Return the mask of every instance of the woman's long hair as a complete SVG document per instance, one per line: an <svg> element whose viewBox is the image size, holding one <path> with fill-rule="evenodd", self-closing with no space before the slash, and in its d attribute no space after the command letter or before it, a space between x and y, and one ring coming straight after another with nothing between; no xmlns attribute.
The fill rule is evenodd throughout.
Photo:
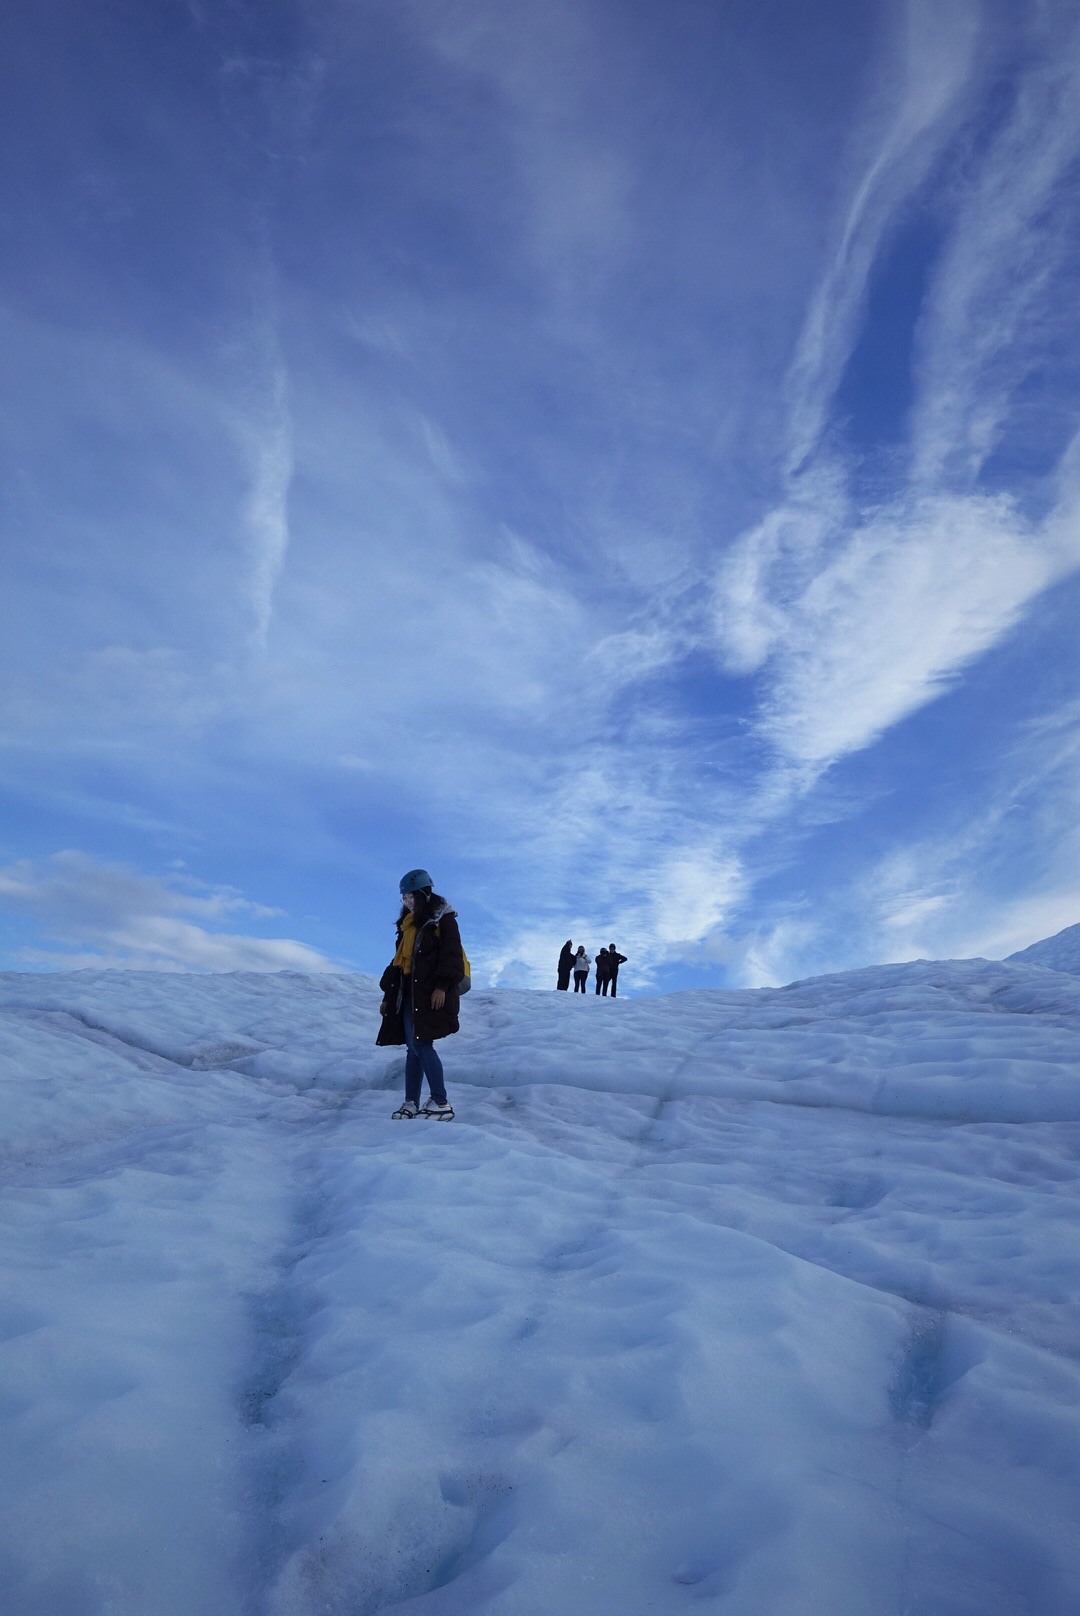
<svg viewBox="0 0 1080 1616"><path fill-rule="evenodd" d="M412 912L417 929L423 925L427 919L445 903L444 899L429 888L425 888L415 891L415 904ZM403 904L399 917L399 926L404 922L404 918L409 912L407 906Z"/></svg>

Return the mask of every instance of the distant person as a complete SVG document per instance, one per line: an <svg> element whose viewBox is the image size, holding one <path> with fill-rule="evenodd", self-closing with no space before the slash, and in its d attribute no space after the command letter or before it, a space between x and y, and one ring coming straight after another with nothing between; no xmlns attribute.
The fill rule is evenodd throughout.
<svg viewBox="0 0 1080 1616"><path fill-rule="evenodd" d="M459 1031L459 993L467 974L456 914L445 899L433 892L431 876L423 869L408 871L399 884L403 905L397 923L397 949L379 984L383 992L382 1023L376 1042L379 1046L406 1045L405 1100L393 1114L394 1119L410 1119L421 1115L450 1121L455 1116L446 1094L442 1062L433 1041ZM426 1076L430 1097L421 1109L422 1081Z"/></svg>
<svg viewBox="0 0 1080 1616"><path fill-rule="evenodd" d="M578 947L573 959L574 989L575 993L585 993L587 979L592 961L582 945Z"/></svg>
<svg viewBox="0 0 1080 1616"><path fill-rule="evenodd" d="M557 974L557 990L568 990L575 956L572 941L568 939L561 950L558 961Z"/></svg>
<svg viewBox="0 0 1080 1616"><path fill-rule="evenodd" d="M595 957L595 993L598 995L607 993L607 985L609 976L608 963L608 954L606 949L601 948Z"/></svg>
<svg viewBox="0 0 1080 1616"><path fill-rule="evenodd" d="M610 944L605 952L607 961L606 972L606 978L603 988L604 995L607 997L608 985L613 998L617 996L617 983L619 966L626 961L627 957L618 952L614 944Z"/></svg>

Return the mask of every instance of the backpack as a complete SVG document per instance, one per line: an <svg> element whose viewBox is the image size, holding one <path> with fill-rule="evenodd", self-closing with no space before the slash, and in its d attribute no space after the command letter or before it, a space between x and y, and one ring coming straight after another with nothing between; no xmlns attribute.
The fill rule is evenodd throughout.
<svg viewBox="0 0 1080 1616"><path fill-rule="evenodd" d="M463 945L461 950L464 968L464 974L456 989L459 997L469 992L471 988L471 966ZM438 936L438 923L436 923L435 930Z"/></svg>

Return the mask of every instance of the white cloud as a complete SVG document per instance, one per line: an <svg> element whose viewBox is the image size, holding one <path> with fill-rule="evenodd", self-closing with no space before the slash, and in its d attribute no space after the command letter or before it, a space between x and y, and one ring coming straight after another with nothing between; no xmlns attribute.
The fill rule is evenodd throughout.
<svg viewBox="0 0 1080 1616"><path fill-rule="evenodd" d="M288 402L288 376L275 338L268 338L270 349L251 415L241 425L241 442L250 480L242 515L250 546L250 571L248 587L256 647L265 649L273 612L274 592L285 562L289 541L288 497L293 471L292 423Z"/></svg>
<svg viewBox="0 0 1080 1616"><path fill-rule="evenodd" d="M552 937L569 935L593 949L613 941L629 956L625 979L634 986L646 986L665 963L683 961L713 930L728 924L747 891L746 873L732 846L732 829L714 794L710 801L718 822L715 830L703 834L702 824L710 803L709 786L659 741L627 749L611 747L568 760L562 778L531 798L526 788L509 804L503 799L498 825L489 825L488 857L506 852L505 868L514 870L511 890L535 892L539 900L526 916L510 905L504 941L483 959L485 970L494 981L525 980L543 986L551 975Z"/></svg>
<svg viewBox="0 0 1080 1616"><path fill-rule="evenodd" d="M848 929L858 957L895 961L921 957L1002 957L1080 921L1080 828L1080 704L1072 701L1026 727L1000 754L986 779L980 806L955 820L952 831L896 846L846 891L837 893L833 930Z"/></svg>
<svg viewBox="0 0 1080 1616"><path fill-rule="evenodd" d="M649 929L663 950L678 950L697 942L724 922L745 892L745 877L737 859L720 853L705 844L682 846L661 862L651 878Z"/></svg>
<svg viewBox="0 0 1080 1616"><path fill-rule="evenodd" d="M761 928L741 941L736 959L729 968L735 985L751 989L782 986L805 974L804 962L819 937L819 928L809 920L787 919Z"/></svg>
<svg viewBox="0 0 1080 1616"><path fill-rule="evenodd" d="M594 117L591 104L601 81L595 66L604 59L606 42L600 21L571 0L546 0L543 5L522 8L410 0L402 9L412 13L423 41L471 79L484 74L513 115L506 157L516 161L530 202L529 239L555 304L579 300L602 288L604 272L628 236L630 198L635 176L607 121Z"/></svg>
<svg viewBox="0 0 1080 1616"><path fill-rule="evenodd" d="M326 971L336 967L316 950L296 940L227 933L211 928L225 916L240 913L264 920L276 913L227 889L215 889L181 876L182 887L142 875L123 865L101 862L70 849L42 861L23 860L0 869L0 905L33 920L44 935L63 945L61 951L24 950L23 959L70 969L88 966L173 970Z"/></svg>
<svg viewBox="0 0 1080 1616"><path fill-rule="evenodd" d="M1004 958L1080 922L1080 883L1074 883L1070 888L1030 895L1000 907L977 927L970 930L961 945L962 957Z"/></svg>
<svg viewBox="0 0 1080 1616"><path fill-rule="evenodd" d="M857 508L847 468L822 440L831 399L852 348L871 269L907 201L926 176L930 161L965 109L976 43L975 12L966 4L938 7L916 0L908 8L909 35L899 107L857 184L833 258L814 302L789 376L791 471L781 501L733 545L716 572L715 629L722 662L733 673L763 675L757 728L785 763L799 765L807 789L833 761L860 750L941 693L972 662L1007 635L1039 593L1080 566L1080 440L1073 443L1059 464L1057 504L1038 521L1007 496L979 491L972 482L997 442L1012 391L1075 318L1071 296L1061 317L1045 309L1047 266L1059 268L1077 209L1060 191L1080 151L1080 30L1063 39L1043 39L1019 85L1015 106L972 167L921 321L910 463L875 510ZM1024 328L1037 304L1042 322Z"/></svg>
<svg viewBox="0 0 1080 1616"><path fill-rule="evenodd" d="M947 246L929 292L919 343L917 404L913 426L914 481L929 487L948 477L961 487L976 477L1004 432L1012 395L1059 339L1069 347L1076 343L1075 281L1068 269L1074 257L1078 212L1073 174L1080 151L1080 25L1063 34L1052 29L1057 20L1049 7L1042 25L1048 30L1017 86L1014 103L961 192Z"/></svg>
<svg viewBox="0 0 1080 1616"><path fill-rule="evenodd" d="M975 846L969 846L962 857L957 847L931 847L898 851L864 885L870 916L876 915L878 930L869 925L865 935L873 938L874 956L890 963L918 958L1003 958L1080 921L1080 883L1065 877L1054 888L1007 899L980 888ZM985 847L985 833L977 839Z"/></svg>
<svg viewBox="0 0 1080 1616"><path fill-rule="evenodd" d="M723 966L732 987L752 989L781 986L797 977L802 971L801 963L818 936L818 928L814 922L796 917L790 917L762 925L746 933L731 933L723 923L698 940L685 944L669 953L667 963L683 963L700 968L710 964Z"/></svg>
<svg viewBox="0 0 1080 1616"><path fill-rule="evenodd" d="M802 478L788 501L767 513L764 519L731 546L718 568L714 598L715 628L722 659L732 674L749 674L764 666L775 649L789 637L789 606L812 580L830 537L837 532L847 511L845 490L835 470L824 468Z"/></svg>
<svg viewBox="0 0 1080 1616"><path fill-rule="evenodd" d="M925 180L933 161L960 117L975 58L978 12L971 0L909 0L902 14L902 35L888 63L888 84L880 87L880 99L887 107L875 137L865 125L859 132L860 149L871 138L871 153L847 206L831 262L810 307L786 387L790 401L788 470L795 473L815 450L826 421L831 398L853 346L871 269L902 207Z"/></svg>
<svg viewBox="0 0 1080 1616"><path fill-rule="evenodd" d="M996 643L1015 623L1025 606L1062 571L1058 556L1004 498L940 496L875 513L835 540L827 558L793 598L784 599L783 557L758 575L764 599L751 605L753 620L771 613L770 680L761 728L786 757L818 769L875 741L885 730L938 695L967 663Z"/></svg>
<svg viewBox="0 0 1080 1616"><path fill-rule="evenodd" d="M708 934L727 923L746 890L744 873L737 859L701 842L692 843L690 827L673 816L668 822L670 842L665 850L659 823L656 843L637 825L624 834L617 826L601 860L608 873L590 884L590 909L567 916L564 931L592 952L612 941L629 957L624 977L633 986L647 986L661 966L693 957ZM503 947L485 960L485 967L498 984L546 985L552 973L552 938L559 925L548 915L541 922L517 926ZM652 803L649 811L662 823L663 817ZM708 953L700 953L700 963L709 961ZM554 952L564 940L561 932Z"/></svg>

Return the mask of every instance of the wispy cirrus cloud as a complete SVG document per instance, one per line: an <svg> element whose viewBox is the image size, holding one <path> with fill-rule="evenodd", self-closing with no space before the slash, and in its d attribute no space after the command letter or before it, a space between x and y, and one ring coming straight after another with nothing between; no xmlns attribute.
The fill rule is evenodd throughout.
<svg viewBox="0 0 1080 1616"><path fill-rule="evenodd" d="M249 310L221 345L229 396L224 414L238 458L244 485L237 513L240 531L239 556L241 571L238 594L250 620L245 638L254 651L265 653L274 610L275 591L286 561L290 540L289 494L296 463L289 371L281 340L281 287L269 241L271 205L265 179L256 187L251 203L252 264L248 279ZM260 122L245 95L233 95L232 121L243 139L251 139ZM257 64L242 64L238 71L241 86L257 71ZM280 111L268 117L271 130L283 119ZM257 105L267 98L265 90L256 97Z"/></svg>
<svg viewBox="0 0 1080 1616"><path fill-rule="evenodd" d="M1002 957L1075 923L1080 911L1080 730L1080 704L1071 699L1021 727L1001 749L986 771L979 799L964 812L954 808L947 824L930 835L897 837L887 853L863 868L850 887L831 894L835 909L828 928L835 933L839 916L845 914L852 957L903 960L919 957ZM1018 893L1012 871L1020 863L1026 875Z"/></svg>
<svg viewBox="0 0 1080 1616"><path fill-rule="evenodd" d="M276 339L270 339L250 411L238 433L250 483L241 513L248 542L250 571L247 589L253 625L252 637L256 648L265 651L273 613L275 589L284 566L289 545L289 492L294 466L293 432L288 397L288 376Z"/></svg>
<svg viewBox="0 0 1080 1616"><path fill-rule="evenodd" d="M1021 76L1012 110L982 143L929 285L918 326L910 445L877 480L889 484L870 506L855 493L849 461L824 434L831 400L850 353L869 275L891 230L970 105L976 33L971 7L947 8L949 47L936 55L936 8L908 7L907 87L894 121L859 181L833 260L814 300L790 376L791 468L783 500L734 544L718 568L715 622L720 653L731 672L761 674L760 730L782 758L804 767L807 786L838 759L863 749L948 688L968 664L1007 636L1039 593L1080 566L1080 497L1075 443L1065 448L1049 513L1034 520L1015 496L972 484L1003 429L1012 390L1076 323L1072 302L1056 319L1046 300L1048 281L1080 219L1080 199L1068 175L1080 156L1080 39L1074 31L1048 58L1045 42Z"/></svg>
<svg viewBox="0 0 1080 1616"><path fill-rule="evenodd" d="M1017 83L1010 112L991 137L970 183L963 188L923 317L916 358L918 388L912 424L912 481L916 487L971 486L1008 429L1015 394L1032 375L1059 361L1058 347L1070 348L1077 338L1075 248L1079 210L1077 166L1080 157L1080 26L1073 17L1063 32L1058 7L1031 17L1031 59ZM1056 437L1061 428L1044 418L1041 425Z"/></svg>
<svg viewBox="0 0 1080 1616"><path fill-rule="evenodd" d="M1041 872L1031 890L1019 895L996 892L980 866L995 851L995 841L985 821L969 836L895 850L862 880L861 887L867 921L866 935L878 938L879 957L888 961L944 957L1001 959L1076 923L1080 912L1080 886L1074 870L1061 864Z"/></svg>
<svg viewBox="0 0 1080 1616"><path fill-rule="evenodd" d="M890 728L948 688L968 663L997 643L1039 593L1080 564L1080 537L1065 519L1077 506L1071 491L1067 506L1038 528L1027 523L1007 496L941 495L898 502L870 514L789 507L739 544L721 571L717 611L719 639L734 672L766 667L768 686L760 718L761 729L782 756L807 767L810 784L822 768L873 743Z"/></svg>
<svg viewBox="0 0 1080 1616"><path fill-rule="evenodd" d="M865 307L867 285L873 266L906 204L921 187L966 109L966 93L975 67L980 11L974 0L909 0L896 14L894 43L887 53L874 109L868 106L863 115L856 148L863 164L844 212L831 260L812 299L786 383L789 405L786 473L795 475L819 446L836 388L853 347Z"/></svg>

